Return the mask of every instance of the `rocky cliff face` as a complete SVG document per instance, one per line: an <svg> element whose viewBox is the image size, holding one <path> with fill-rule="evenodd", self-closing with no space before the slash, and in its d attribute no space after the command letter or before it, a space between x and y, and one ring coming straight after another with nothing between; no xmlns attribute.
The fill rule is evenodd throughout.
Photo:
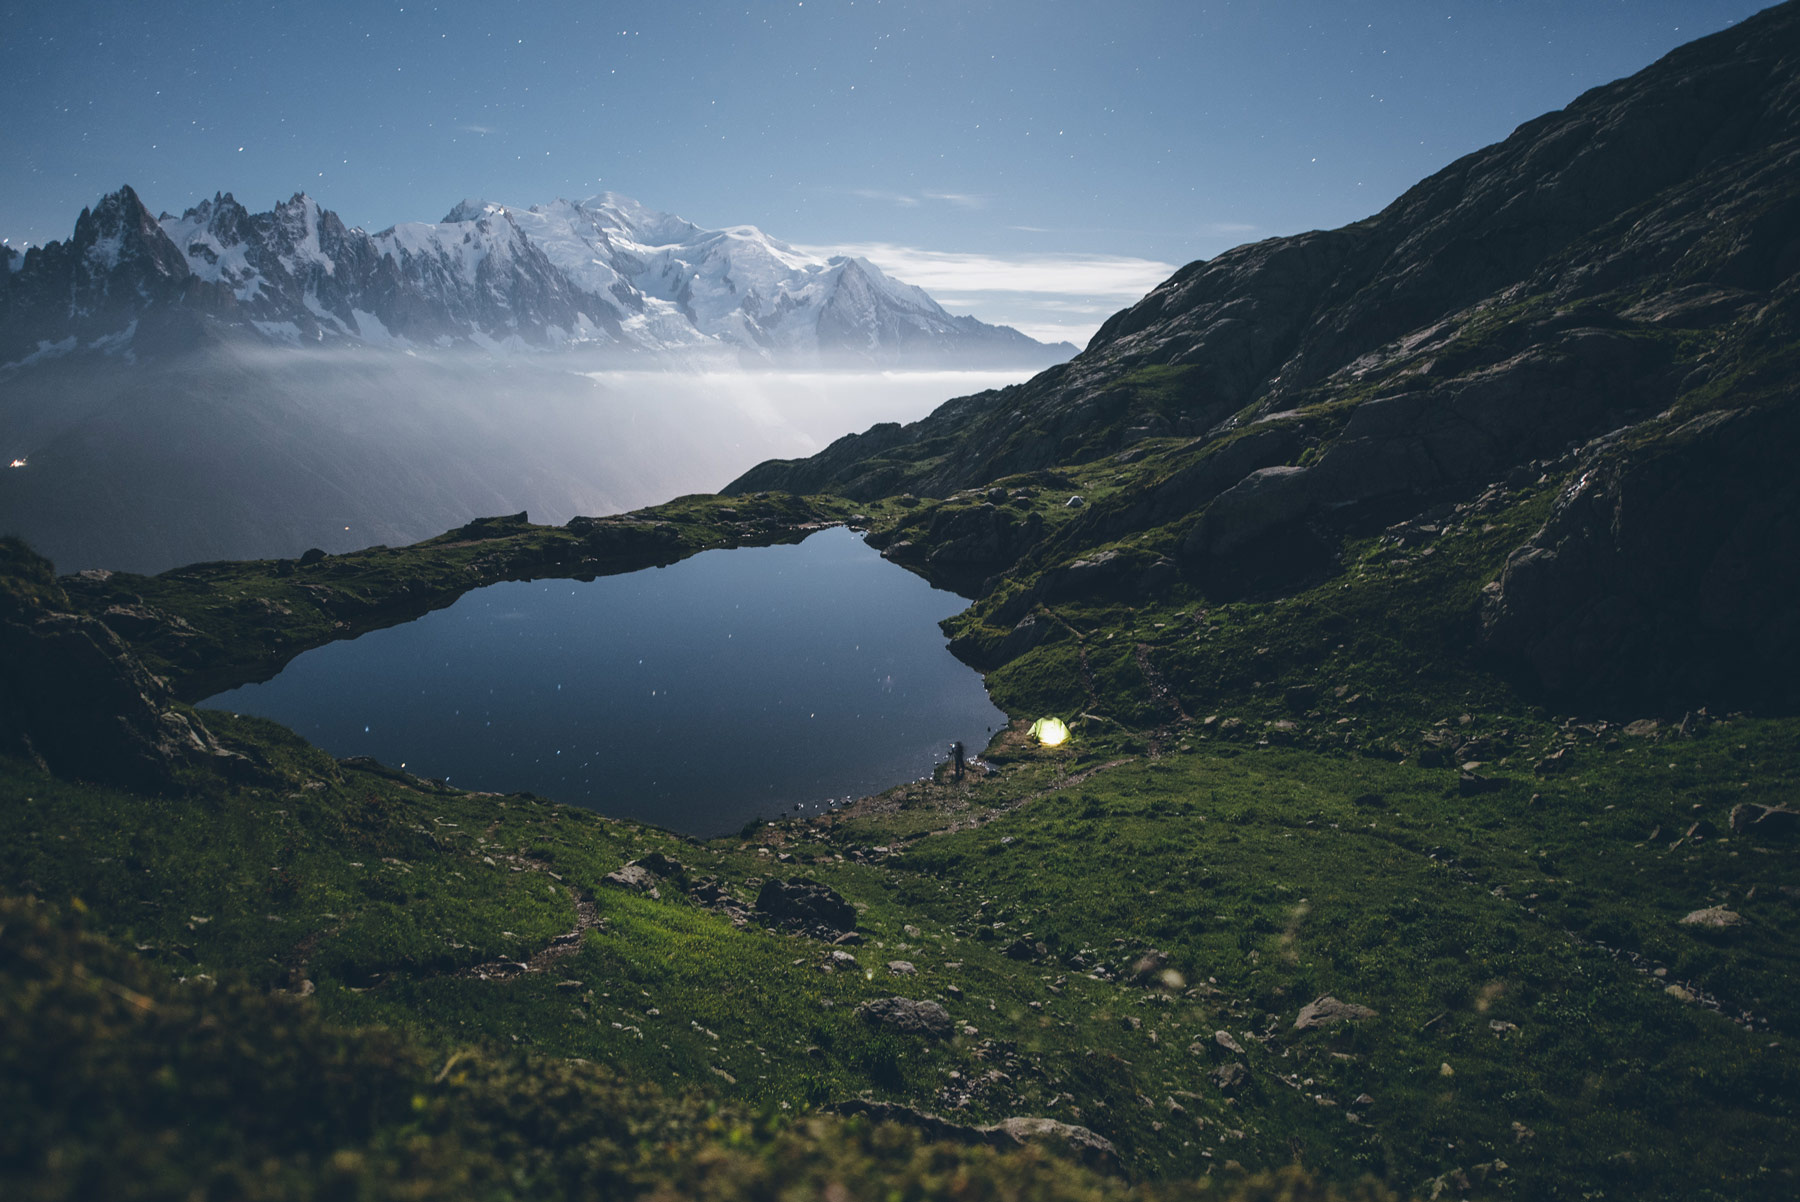
<svg viewBox="0 0 1800 1202"><path fill-rule="evenodd" d="M7 668L0 676L0 746L14 754L23 753L70 777L156 791L174 787L182 769L204 766L234 770L248 766L242 757L221 748L195 713L173 706L174 697L166 682L147 671L109 622L127 629L140 616L122 609L104 619L74 610L46 562L13 538L0 539L0 656Z"/></svg>
<svg viewBox="0 0 1800 1202"><path fill-rule="evenodd" d="M1158 528L1173 533L1182 578L1205 591L1276 590L1323 569L1342 540L1475 498L1504 482L1576 470L1571 496L1493 588L1484 637L1556 691L1683 690L1795 663L1791 556L1775 548L1793 509L1785 472L1760 447L1792 448L1800 351L1800 5L1790 3L1676 51L1639 74L1592 91L1420 183L1379 214L1345 228L1259 242L1189 266L1105 324L1083 354L1016 387L952 401L922 421L846 437L809 460L761 464L730 487L877 497L906 491L934 498L1058 465L1155 457L1158 467L1046 536L1030 563L1055 573L1105 542ZM991 575L1026 553L1012 546L986 568ZM1646 637L1665 650L1647 667Z"/></svg>

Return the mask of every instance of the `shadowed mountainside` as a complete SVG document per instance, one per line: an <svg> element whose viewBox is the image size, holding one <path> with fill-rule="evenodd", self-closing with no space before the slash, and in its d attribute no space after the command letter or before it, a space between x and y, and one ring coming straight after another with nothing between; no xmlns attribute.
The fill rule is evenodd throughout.
<svg viewBox="0 0 1800 1202"><path fill-rule="evenodd" d="M1800 571L1781 498L1791 490L1781 456L1756 449L1791 444L1800 249L1800 8L1790 3L1676 51L1637 75L1594 90L1422 182L1380 213L1346 228L1260 242L1184 268L1138 304L1110 318L1082 355L1019 386L953 400L923 420L846 437L810 459L758 465L726 490L826 492L862 499L905 492L945 499L898 532L895 558L922 555L921 522L931 521L931 569L984 596L1015 563L1040 572L1094 557L1114 542L1158 531L1163 580L1179 577L1215 597L1280 592L1332 570L1345 541L1407 522L1428 526L1450 508L1582 465L1552 524L1493 587L1486 637L1550 688L1619 697L1644 686L1791 702L1791 668L1800 667L1800 616L1782 582ZM1065 524L1028 528L1021 516L960 490L1108 456L1133 464L1130 482ZM1664 643L1659 657L1640 655L1644 629ZM1627 467L1648 455L1665 464L1659 474ZM1661 510L1688 515L1684 523L1634 517ZM1101 576L1123 579L1115 547Z"/></svg>

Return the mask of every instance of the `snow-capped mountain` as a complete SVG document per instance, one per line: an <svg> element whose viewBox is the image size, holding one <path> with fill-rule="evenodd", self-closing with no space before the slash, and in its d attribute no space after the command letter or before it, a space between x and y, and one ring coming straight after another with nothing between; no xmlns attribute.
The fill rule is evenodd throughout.
<svg viewBox="0 0 1800 1202"><path fill-rule="evenodd" d="M1070 356L1073 346L1041 344L1014 330L949 314L921 289L893 280L866 259L813 257L746 225L712 231L614 194L521 209L477 200L462 201L439 223L404 223L374 234L349 226L304 193L257 215L224 193L179 215L153 217L128 186L81 213L72 238L21 253L0 246L0 365L84 350L155 354L177 339L224 328L279 343L304 345L348 341L416 348L470 346L493 350L557 349L579 346L637 354L720 355L769 363L1040 365Z"/></svg>

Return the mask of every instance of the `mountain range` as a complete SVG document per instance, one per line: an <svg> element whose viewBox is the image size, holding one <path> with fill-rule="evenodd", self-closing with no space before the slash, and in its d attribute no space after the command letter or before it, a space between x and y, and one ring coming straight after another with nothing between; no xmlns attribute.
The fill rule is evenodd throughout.
<svg viewBox="0 0 1800 1202"><path fill-rule="evenodd" d="M373 234L348 225L305 193L256 214L226 193L183 212L154 216L127 185L82 212L69 239L23 251L0 245L0 369L84 351L140 356L189 347L212 331L287 346L357 343L413 349L466 347L492 351L580 348L624 355L712 359L732 363L853 367L1040 366L1069 356L1074 346L1042 344L1012 329L950 314L921 289L896 281L863 257L814 257L747 225L712 231L613 193L522 208L466 199L436 223L403 223Z"/></svg>

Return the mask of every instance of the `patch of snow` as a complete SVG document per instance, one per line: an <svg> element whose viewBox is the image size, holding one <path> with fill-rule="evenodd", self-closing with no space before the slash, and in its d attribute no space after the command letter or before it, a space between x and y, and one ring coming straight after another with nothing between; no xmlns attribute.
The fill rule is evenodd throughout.
<svg viewBox="0 0 1800 1202"><path fill-rule="evenodd" d="M44 340L39 341L37 350L20 360L2 365L6 368L24 367L47 360L61 357L76 350L80 341L73 335L54 343Z"/></svg>
<svg viewBox="0 0 1800 1202"><path fill-rule="evenodd" d="M398 349L410 347L409 341L390 332L378 316L373 313L354 307L350 310L357 336L367 343Z"/></svg>
<svg viewBox="0 0 1800 1202"><path fill-rule="evenodd" d="M300 342L301 334L299 326L291 321L261 321L253 320L250 324L265 336L296 345Z"/></svg>

